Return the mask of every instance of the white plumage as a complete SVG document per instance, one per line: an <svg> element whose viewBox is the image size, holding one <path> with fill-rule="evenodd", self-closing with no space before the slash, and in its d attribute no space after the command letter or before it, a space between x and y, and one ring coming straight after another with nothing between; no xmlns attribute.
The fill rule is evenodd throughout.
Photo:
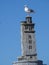
<svg viewBox="0 0 49 65"><path fill-rule="evenodd" d="M25 5L24 9L26 13L31 14L29 13L34 13L34 10L33 10L29 8L27 8L29 7Z"/></svg>

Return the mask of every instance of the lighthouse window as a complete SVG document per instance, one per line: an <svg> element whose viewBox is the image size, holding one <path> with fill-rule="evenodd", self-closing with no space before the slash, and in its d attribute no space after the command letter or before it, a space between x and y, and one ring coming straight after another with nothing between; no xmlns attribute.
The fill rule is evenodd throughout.
<svg viewBox="0 0 49 65"><path fill-rule="evenodd" d="M31 35L29 35L30 40L31 39Z"/></svg>
<svg viewBox="0 0 49 65"><path fill-rule="evenodd" d="M29 43L32 43L32 40L29 40Z"/></svg>
<svg viewBox="0 0 49 65"><path fill-rule="evenodd" d="M29 46L29 49L32 49L32 46Z"/></svg>
<svg viewBox="0 0 49 65"><path fill-rule="evenodd" d="M32 29L32 26L29 26L29 31L33 30Z"/></svg>
<svg viewBox="0 0 49 65"><path fill-rule="evenodd" d="M31 30L31 27L29 25L29 30Z"/></svg>
<svg viewBox="0 0 49 65"><path fill-rule="evenodd" d="M29 57L32 58L32 56Z"/></svg>
<svg viewBox="0 0 49 65"><path fill-rule="evenodd" d="M28 26L25 26L25 29L28 29Z"/></svg>

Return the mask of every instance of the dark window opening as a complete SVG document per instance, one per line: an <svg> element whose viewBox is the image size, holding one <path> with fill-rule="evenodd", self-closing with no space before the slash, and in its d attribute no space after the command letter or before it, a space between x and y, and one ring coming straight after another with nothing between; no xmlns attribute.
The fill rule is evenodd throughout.
<svg viewBox="0 0 49 65"><path fill-rule="evenodd" d="M32 58L32 56L29 57Z"/></svg>
<svg viewBox="0 0 49 65"><path fill-rule="evenodd" d="M29 28L30 32L32 30L30 25Z"/></svg>
<svg viewBox="0 0 49 65"><path fill-rule="evenodd" d="M25 26L25 29L28 29L28 26Z"/></svg>
<svg viewBox="0 0 49 65"><path fill-rule="evenodd" d="M29 35L30 40L31 39L31 35Z"/></svg>
<svg viewBox="0 0 49 65"><path fill-rule="evenodd" d="M29 43L32 43L32 40L29 40Z"/></svg>
<svg viewBox="0 0 49 65"><path fill-rule="evenodd" d="M29 49L32 49L32 46L29 46Z"/></svg>

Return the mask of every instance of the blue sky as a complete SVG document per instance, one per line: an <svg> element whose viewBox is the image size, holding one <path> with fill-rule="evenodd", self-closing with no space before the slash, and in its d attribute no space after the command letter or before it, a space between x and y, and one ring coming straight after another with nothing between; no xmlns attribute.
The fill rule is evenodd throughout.
<svg viewBox="0 0 49 65"><path fill-rule="evenodd" d="M38 59L39 59L43 60L45 64L46 63L48 65L49 65L49 0L0 0L0 65L12 65L12 62L17 60L17 57L21 56L21 48L20 33L20 22L24 20L25 20L26 14L24 11L24 5L28 5L30 8L34 9L36 13L34 14L35 15L31 14L33 22L35 23L35 28L36 34L35 32L36 38L36 43L37 51L38 57L37 55Z"/></svg>

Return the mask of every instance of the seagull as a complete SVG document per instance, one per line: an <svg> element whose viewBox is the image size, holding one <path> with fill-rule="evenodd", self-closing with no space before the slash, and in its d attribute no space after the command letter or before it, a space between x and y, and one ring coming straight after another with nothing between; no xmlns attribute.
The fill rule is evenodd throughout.
<svg viewBox="0 0 49 65"><path fill-rule="evenodd" d="M33 10L27 7L29 6L25 5L24 10L26 13L31 14L29 13L34 13L34 10Z"/></svg>

